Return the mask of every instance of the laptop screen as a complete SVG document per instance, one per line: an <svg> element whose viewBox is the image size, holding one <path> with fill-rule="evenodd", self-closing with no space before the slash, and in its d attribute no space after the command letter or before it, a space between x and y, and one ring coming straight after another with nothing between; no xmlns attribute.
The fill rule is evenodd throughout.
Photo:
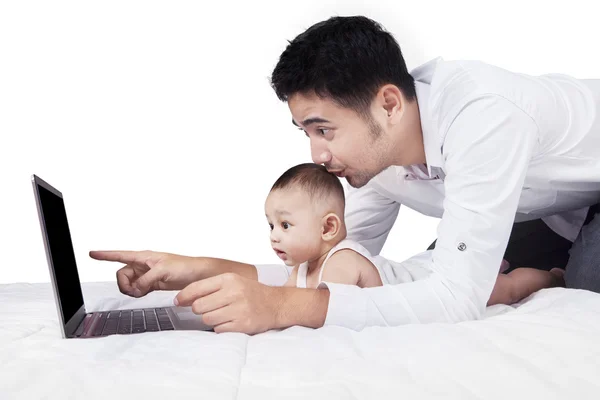
<svg viewBox="0 0 600 400"><path fill-rule="evenodd" d="M40 201L52 263L54 270L60 304L64 318L63 324L66 324L81 307L84 302L69 228L63 199L40 185L37 185L39 193Z"/></svg>

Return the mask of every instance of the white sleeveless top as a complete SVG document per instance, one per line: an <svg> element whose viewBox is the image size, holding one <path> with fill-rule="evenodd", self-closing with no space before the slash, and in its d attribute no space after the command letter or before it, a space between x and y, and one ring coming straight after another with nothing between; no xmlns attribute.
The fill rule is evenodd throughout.
<svg viewBox="0 0 600 400"><path fill-rule="evenodd" d="M381 280L384 285L389 284L409 282L419 279L423 279L430 272L418 265L412 266L408 263L408 269L399 263L391 262L380 255L374 256L363 246L359 243L350 239L344 239L330 250L325 259L321 267L319 275L318 283L322 282L322 274L330 257L336 252L343 249L350 249L355 251L372 262L379 273ZM307 288L307 283L308 261L299 265L296 284L297 288Z"/></svg>

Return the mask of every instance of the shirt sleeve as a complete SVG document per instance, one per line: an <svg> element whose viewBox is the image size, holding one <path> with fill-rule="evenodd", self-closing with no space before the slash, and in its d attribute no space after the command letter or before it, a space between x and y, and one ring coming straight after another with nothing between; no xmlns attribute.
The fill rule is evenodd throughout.
<svg viewBox="0 0 600 400"><path fill-rule="evenodd" d="M485 309L495 282L512 227L528 165L538 140L538 127L529 115L508 100L496 95L481 95L464 104L445 129L443 152L445 163L445 188L444 213L438 229L438 239L434 250L421 253L405 262L419 263L431 272L426 278L412 282L386 285L380 287L366 288L322 282L319 288L329 288L330 299L325 325L337 325L359 330L369 326L389 326L412 323L454 322L478 319Z"/></svg>
<svg viewBox="0 0 600 400"><path fill-rule="evenodd" d="M400 207L400 203L381 194L374 189L371 185L368 184L360 188L349 187L346 195L345 216L345 221L347 232L347 238L355 241L359 243L369 251L372 255L378 255L381 251L392 228L397 218Z"/></svg>

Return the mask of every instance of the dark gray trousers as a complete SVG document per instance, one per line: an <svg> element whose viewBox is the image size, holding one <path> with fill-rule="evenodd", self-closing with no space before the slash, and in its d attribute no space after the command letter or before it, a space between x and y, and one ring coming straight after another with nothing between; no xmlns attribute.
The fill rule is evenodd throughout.
<svg viewBox="0 0 600 400"><path fill-rule="evenodd" d="M570 256L566 266L565 279L566 287L571 288L589 290L595 292L600 293L600 206L597 205L591 209L586 222L572 246L570 250Z"/></svg>

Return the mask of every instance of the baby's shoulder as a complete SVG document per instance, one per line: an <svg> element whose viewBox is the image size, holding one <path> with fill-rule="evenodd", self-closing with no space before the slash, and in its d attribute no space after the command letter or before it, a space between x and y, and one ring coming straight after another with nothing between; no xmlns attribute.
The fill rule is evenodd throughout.
<svg viewBox="0 0 600 400"><path fill-rule="evenodd" d="M344 239L341 241L332 248L331 252L334 252L334 254L342 250L346 250L348 249L353 251L366 257L371 257L371 253L362 245L358 242L352 239Z"/></svg>
<svg viewBox="0 0 600 400"><path fill-rule="evenodd" d="M370 253L362 246L357 242L350 240L344 240L337 245L332 249L327 261L328 268L332 267L335 268L346 268L353 266L360 268L371 267L373 262L372 262Z"/></svg>
<svg viewBox="0 0 600 400"><path fill-rule="evenodd" d="M367 287L378 286L382 284L382 280L377 267L371 257L352 248L341 248L331 255L327 263L327 267L324 271L324 280L328 280L329 277L337 277L360 287Z"/></svg>

